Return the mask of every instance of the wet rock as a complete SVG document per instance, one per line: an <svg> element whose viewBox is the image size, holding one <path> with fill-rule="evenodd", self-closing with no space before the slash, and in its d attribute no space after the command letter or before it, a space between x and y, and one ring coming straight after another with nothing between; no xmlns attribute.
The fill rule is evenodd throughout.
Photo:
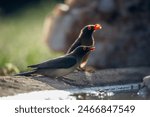
<svg viewBox="0 0 150 117"><path fill-rule="evenodd" d="M132 83L139 83L143 81L143 77L147 74L147 76L150 72L150 69L145 67L140 67L142 68L126 68L112 69L108 69L96 71L95 73L83 72L79 72L71 74L70 74L67 76L66 77L73 80L75 81L71 83L73 84L71 85L80 86L86 86L101 86L118 85ZM69 81L68 83L70 83Z"/></svg>
<svg viewBox="0 0 150 117"><path fill-rule="evenodd" d="M144 87L140 89L137 93L137 95L141 97L146 98L150 95L148 88L144 86Z"/></svg>
<svg viewBox="0 0 150 117"><path fill-rule="evenodd" d="M147 76L143 78L142 86L140 90L138 91L138 95L142 97L146 97L150 96L150 76Z"/></svg>
<svg viewBox="0 0 150 117"><path fill-rule="evenodd" d="M52 15L51 15L46 18L45 25L44 38L50 48L57 51L61 51L65 53L70 46L75 40L78 36L81 28L88 24L92 24L99 23L102 25L103 29L94 33L94 37L96 41L96 51L91 54L89 61L89 65L99 68L129 67L144 66L150 66L150 38L149 40L150 34L150 16L149 12L150 12L149 6L150 2L149 0L108 0L91 0L85 0L70 0L66 0L64 4L58 5L54 8Z"/></svg>
<svg viewBox="0 0 150 117"><path fill-rule="evenodd" d="M143 81L143 85L146 86L150 91L150 75L145 77L144 77Z"/></svg>
<svg viewBox="0 0 150 117"><path fill-rule="evenodd" d="M20 93L31 92L31 91L50 90L57 89L59 90L79 88L79 89L82 88L100 86L105 86L118 85L122 85L132 83L140 83L143 81L143 77L148 75L150 72L150 68L142 67L144 68L131 68L113 69L99 70L94 73L80 72L75 72L66 76L57 79L55 78L50 78L42 76L22 77L23 76L18 77L12 76L0 76L0 96L4 96L13 95ZM145 85L147 83L146 81ZM98 94L100 93L95 93Z"/></svg>

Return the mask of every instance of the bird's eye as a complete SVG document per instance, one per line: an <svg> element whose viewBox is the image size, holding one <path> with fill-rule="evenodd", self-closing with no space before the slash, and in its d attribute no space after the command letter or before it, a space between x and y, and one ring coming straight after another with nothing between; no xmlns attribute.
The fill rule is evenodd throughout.
<svg viewBox="0 0 150 117"><path fill-rule="evenodd" d="M88 30L91 30L91 26L88 26Z"/></svg>
<svg viewBox="0 0 150 117"><path fill-rule="evenodd" d="M86 49L86 47L83 47L84 52Z"/></svg>

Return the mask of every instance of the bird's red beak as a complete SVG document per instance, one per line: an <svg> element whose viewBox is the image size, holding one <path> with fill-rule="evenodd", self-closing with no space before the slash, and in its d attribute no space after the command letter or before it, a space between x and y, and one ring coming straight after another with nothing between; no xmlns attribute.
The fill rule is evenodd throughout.
<svg viewBox="0 0 150 117"><path fill-rule="evenodd" d="M95 49L95 47L91 47L90 50L90 51L94 51Z"/></svg>
<svg viewBox="0 0 150 117"><path fill-rule="evenodd" d="M103 27L99 24L95 24L94 26L94 30L99 30Z"/></svg>

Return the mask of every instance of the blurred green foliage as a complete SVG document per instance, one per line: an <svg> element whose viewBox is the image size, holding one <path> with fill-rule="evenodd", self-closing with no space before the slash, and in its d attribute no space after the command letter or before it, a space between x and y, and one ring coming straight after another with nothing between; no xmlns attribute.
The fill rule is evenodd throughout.
<svg viewBox="0 0 150 117"><path fill-rule="evenodd" d="M24 8L10 15L3 17L5 16L0 16L0 68L5 67L7 63L11 63L16 66L18 67L14 69L20 68L18 69L22 71L26 70L26 66L38 63L44 60L52 58L57 56L61 54L59 53L55 53L49 50L42 39L42 35L43 27L44 20L47 14L50 12L57 2L57 1L52 0L54 1L43 1L39 4L32 5Z"/></svg>

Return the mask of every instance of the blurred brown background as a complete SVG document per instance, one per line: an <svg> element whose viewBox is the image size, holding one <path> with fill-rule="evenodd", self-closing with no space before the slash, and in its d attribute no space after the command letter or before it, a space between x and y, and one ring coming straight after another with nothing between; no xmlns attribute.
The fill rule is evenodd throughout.
<svg viewBox="0 0 150 117"><path fill-rule="evenodd" d="M85 26L85 25L98 23L102 25L103 29L94 33L94 37L96 41L96 51L90 55L89 64L95 67L100 68L106 68L127 67L150 66L150 0L65 0L64 4L57 4L53 10L51 15L47 17L45 22L44 37L49 47L54 50L66 52L69 47L75 40L78 36L81 28Z"/></svg>

